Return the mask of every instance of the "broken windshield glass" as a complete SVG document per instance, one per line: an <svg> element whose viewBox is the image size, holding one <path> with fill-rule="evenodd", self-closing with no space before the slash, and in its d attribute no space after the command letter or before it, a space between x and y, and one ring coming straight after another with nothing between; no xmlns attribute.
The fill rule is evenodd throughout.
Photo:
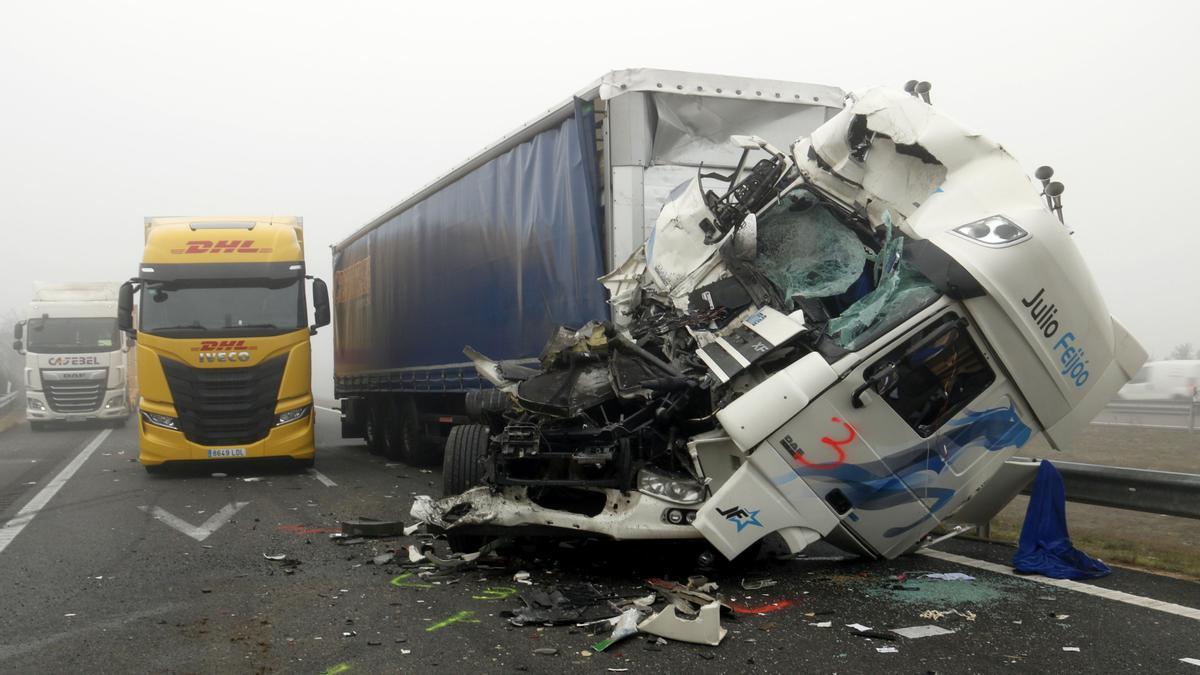
<svg viewBox="0 0 1200 675"><path fill-rule="evenodd" d="M840 222L826 207L819 205L813 195L801 188L790 193L758 219L758 250L757 265L789 298L798 295L809 298L829 297L845 292L861 275L867 258L865 249L856 236Z"/></svg>
<svg viewBox="0 0 1200 675"><path fill-rule="evenodd" d="M907 260L903 236L893 236L890 214L884 213L886 228L885 243L875 260L874 269L876 288L859 299L837 317L829 321L828 332L840 346L853 350L869 342L926 306L941 295L934 285Z"/></svg>

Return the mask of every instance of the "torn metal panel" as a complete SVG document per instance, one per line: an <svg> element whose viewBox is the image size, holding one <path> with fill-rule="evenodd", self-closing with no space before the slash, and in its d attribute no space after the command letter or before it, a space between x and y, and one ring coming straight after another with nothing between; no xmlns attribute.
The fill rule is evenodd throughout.
<svg viewBox="0 0 1200 675"><path fill-rule="evenodd" d="M689 620L678 617L675 606L669 606L639 624L638 629L642 632L672 640L696 644L719 645L726 635L728 631L720 625L720 605L715 601L700 608L698 616L694 619Z"/></svg>

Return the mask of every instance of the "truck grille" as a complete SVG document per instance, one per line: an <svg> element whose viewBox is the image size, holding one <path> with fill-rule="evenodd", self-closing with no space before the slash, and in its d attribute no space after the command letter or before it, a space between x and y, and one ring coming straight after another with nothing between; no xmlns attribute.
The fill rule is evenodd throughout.
<svg viewBox="0 0 1200 675"><path fill-rule="evenodd" d="M273 424L278 393L288 357L284 355L266 361L256 366L240 368L193 368L174 360L160 359L177 411L180 429L188 440L201 445L243 445L259 441L267 436Z"/></svg>
<svg viewBox="0 0 1200 675"><path fill-rule="evenodd" d="M63 413L81 413L94 412L100 408L103 399L107 377L105 379L89 381L72 381L44 382L47 403L52 411Z"/></svg>

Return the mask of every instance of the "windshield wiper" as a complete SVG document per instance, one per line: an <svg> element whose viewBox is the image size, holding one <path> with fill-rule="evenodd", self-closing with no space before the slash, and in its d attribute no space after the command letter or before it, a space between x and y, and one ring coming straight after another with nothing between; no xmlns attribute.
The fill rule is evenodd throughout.
<svg viewBox="0 0 1200 675"><path fill-rule="evenodd" d="M164 326L147 329L149 332L154 332L168 330L203 330L207 328L197 322L189 325Z"/></svg>

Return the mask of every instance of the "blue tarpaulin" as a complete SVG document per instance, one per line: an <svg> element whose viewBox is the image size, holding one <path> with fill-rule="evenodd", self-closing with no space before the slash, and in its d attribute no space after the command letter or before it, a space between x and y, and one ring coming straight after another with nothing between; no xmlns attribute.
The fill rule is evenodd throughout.
<svg viewBox="0 0 1200 675"><path fill-rule="evenodd" d="M1074 548L1068 534L1065 510L1065 491L1062 477L1051 462L1043 460L1037 474L1020 536L1018 549L1012 560L1016 573L1041 574L1048 577L1064 579L1088 579L1102 577L1111 573L1111 569L1102 562Z"/></svg>

